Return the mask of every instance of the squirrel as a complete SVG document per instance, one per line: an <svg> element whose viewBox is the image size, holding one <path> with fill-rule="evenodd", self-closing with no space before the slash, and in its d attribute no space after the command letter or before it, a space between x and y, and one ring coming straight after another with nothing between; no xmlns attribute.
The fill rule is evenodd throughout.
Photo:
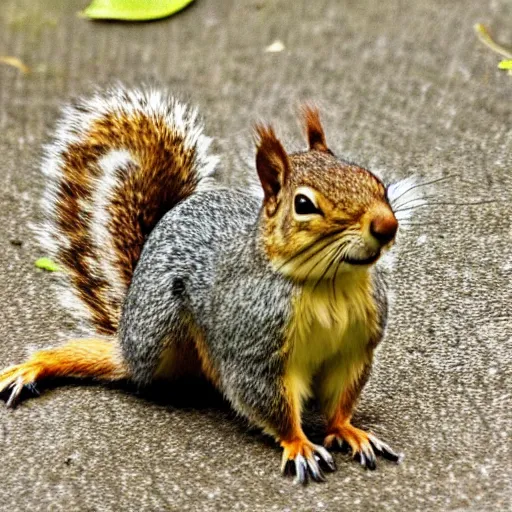
<svg viewBox="0 0 512 512"><path fill-rule="evenodd" d="M373 434L351 425L353 411L370 373L375 349L383 336L387 318L386 286L376 260L394 244L398 224L389 195L391 189L370 171L335 156L328 146L317 107L302 107L308 150L288 154L270 125L255 125L256 168L263 193L259 195L245 189L223 187L214 177L220 159L209 152L210 140L196 111L159 89L133 90L118 86L80 99L65 109L52 142L46 149L42 168L48 180L43 200L46 217L38 232L44 249L60 265L60 299L88 334L53 348L37 351L27 361L0 371L0 392L6 393L8 406L14 406L24 388L30 388L43 379L55 377L91 378L106 381L129 380L142 387L162 378L201 374L207 378L239 414L274 437L283 449L281 469L300 483L325 480L324 472L337 469L329 449L347 444L357 461L375 470L377 453L397 463L402 457ZM312 443L301 428L301 415L309 398L315 398L327 423L323 446Z"/></svg>

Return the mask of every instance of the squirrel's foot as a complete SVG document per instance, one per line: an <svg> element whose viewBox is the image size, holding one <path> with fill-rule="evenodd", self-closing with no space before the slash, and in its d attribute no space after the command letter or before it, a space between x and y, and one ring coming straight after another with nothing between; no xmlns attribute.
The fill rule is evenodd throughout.
<svg viewBox="0 0 512 512"><path fill-rule="evenodd" d="M35 386L35 382L41 372L40 365L29 363L12 366L7 368L0 372L0 395L7 393L8 395L6 402L7 407L14 407L19 399L21 394L24 389L28 389L32 394L39 394Z"/></svg>
<svg viewBox="0 0 512 512"><path fill-rule="evenodd" d="M323 447L312 443L306 439L296 439L292 441L282 441L283 452L281 469L284 474L295 473L294 483L307 484L309 477L318 482L326 481L322 468L327 471L335 471L336 467L333 459L329 452Z"/></svg>
<svg viewBox="0 0 512 512"><path fill-rule="evenodd" d="M348 444L352 450L352 456L368 469L373 470L376 468L376 454L382 456L388 460L398 463L402 461L403 455L397 453L386 444L373 435L355 427L348 422L343 424L334 426L329 429L328 434L325 438L324 445L327 448L331 448L336 442L341 449L344 443Z"/></svg>

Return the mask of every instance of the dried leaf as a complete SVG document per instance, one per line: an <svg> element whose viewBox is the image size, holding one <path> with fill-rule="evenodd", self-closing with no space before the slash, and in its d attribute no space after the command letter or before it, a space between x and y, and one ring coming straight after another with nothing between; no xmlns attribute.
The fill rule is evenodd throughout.
<svg viewBox="0 0 512 512"><path fill-rule="evenodd" d="M21 72L26 74L30 72L30 68L23 63L19 58L11 56L0 56L0 63L3 63L16 68L20 70Z"/></svg>
<svg viewBox="0 0 512 512"><path fill-rule="evenodd" d="M282 41L278 40L276 40L270 45L265 48L265 52L270 53L275 53L282 52L285 48L285 46Z"/></svg>
<svg viewBox="0 0 512 512"><path fill-rule="evenodd" d="M45 257L42 257L35 261L35 263L34 263L36 267L47 271L54 272L58 272L60 269L58 265L49 258Z"/></svg>
<svg viewBox="0 0 512 512"><path fill-rule="evenodd" d="M80 15L93 19L110 19L132 21L152 20L167 17L181 10L194 0L93 0L90 4Z"/></svg>
<svg viewBox="0 0 512 512"><path fill-rule="evenodd" d="M512 59L512 51L497 43L493 40L489 32L483 24L479 23L474 26L475 31L481 42L495 52L508 58Z"/></svg>

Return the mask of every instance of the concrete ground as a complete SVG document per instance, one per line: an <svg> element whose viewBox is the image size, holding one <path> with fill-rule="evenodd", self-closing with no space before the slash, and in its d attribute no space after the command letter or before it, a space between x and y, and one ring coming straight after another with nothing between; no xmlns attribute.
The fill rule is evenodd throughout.
<svg viewBox="0 0 512 512"><path fill-rule="evenodd" d="M0 340L0 366L21 361L30 349L54 343L68 322L49 291L52 275L35 269L33 263L41 254L31 236L28 223L36 219L43 181L37 169L40 150L64 100L117 79L129 84L151 81L166 85L200 106L224 162L221 178L232 183L245 179L233 168L244 169L251 125L257 119L273 119L292 147L302 144L294 116L299 100L312 99L321 106L328 138L335 151L392 179L415 174L426 180L444 176L452 177L429 192L440 205L426 208L395 249L396 259L391 281L394 298L388 335L378 354L376 368L359 405L356 423L371 428L407 456L399 467L382 460L374 473L364 470L344 454L337 455L338 471L325 483L299 488L279 475L280 451L258 431L249 430L209 388L195 383L181 384L143 398L128 390L67 382L12 410L0 410L0 510L126 511L194 510L304 511L345 510L497 511L512 508L511 436L512 352L511 242L512 158L512 77L496 68L499 58L474 38L473 23L485 22L502 42L512 46L512 4L507 0L314 0L199 0L178 16L149 24L92 23L76 16L86 0L3 0L0 10L0 55L18 56L32 71L27 74L0 63ZM268 53L264 49L278 39L284 43L284 52ZM490 199L496 202L470 206L444 205Z"/></svg>

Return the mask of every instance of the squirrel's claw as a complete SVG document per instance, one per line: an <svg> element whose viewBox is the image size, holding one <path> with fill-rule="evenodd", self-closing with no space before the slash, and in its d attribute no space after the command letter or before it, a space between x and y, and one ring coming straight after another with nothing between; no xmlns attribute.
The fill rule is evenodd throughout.
<svg viewBox="0 0 512 512"><path fill-rule="evenodd" d="M325 476L323 470L330 471L335 471L336 467L333 459L331 455L326 449L321 446L315 445L307 440L290 443L284 443L283 460L282 468L283 474L295 473L294 484L307 484L310 478L317 482L321 482L325 481Z"/></svg>
<svg viewBox="0 0 512 512"><path fill-rule="evenodd" d="M372 448L363 450L354 454L354 459L360 462L360 464L370 470L376 470L376 457L374 452Z"/></svg>
<svg viewBox="0 0 512 512"><path fill-rule="evenodd" d="M25 389L34 394L39 394L35 385L35 380L33 377L33 372L29 371L22 365L9 367L0 373L0 396L5 394L7 395L6 404L7 408L14 408L20 400L22 393Z"/></svg>
<svg viewBox="0 0 512 512"><path fill-rule="evenodd" d="M314 480L318 482L322 482L326 480L323 472L318 463L317 457L313 456L306 459L309 474Z"/></svg>
<svg viewBox="0 0 512 512"><path fill-rule="evenodd" d="M403 460L404 456L402 453L396 453L388 444L381 441L375 436L373 434L367 433L368 437L371 444L376 453L393 462L399 463Z"/></svg>
<svg viewBox="0 0 512 512"><path fill-rule="evenodd" d="M379 440L375 435L367 433L353 426L348 423L332 428L330 433L326 437L324 441L324 446L331 447L336 443L341 449L345 444L351 448L354 459L371 471L376 469L376 455L380 455L388 460L399 463L402 460L403 456L395 452L385 443Z"/></svg>
<svg viewBox="0 0 512 512"><path fill-rule="evenodd" d="M323 446L315 445L315 456L321 466L324 466L323 469L329 472L333 472L337 470L336 465L332 456Z"/></svg>
<svg viewBox="0 0 512 512"><path fill-rule="evenodd" d="M295 463L295 475L294 484L302 484L304 485L308 483L308 466L306 460L301 454L296 456L294 463Z"/></svg>

